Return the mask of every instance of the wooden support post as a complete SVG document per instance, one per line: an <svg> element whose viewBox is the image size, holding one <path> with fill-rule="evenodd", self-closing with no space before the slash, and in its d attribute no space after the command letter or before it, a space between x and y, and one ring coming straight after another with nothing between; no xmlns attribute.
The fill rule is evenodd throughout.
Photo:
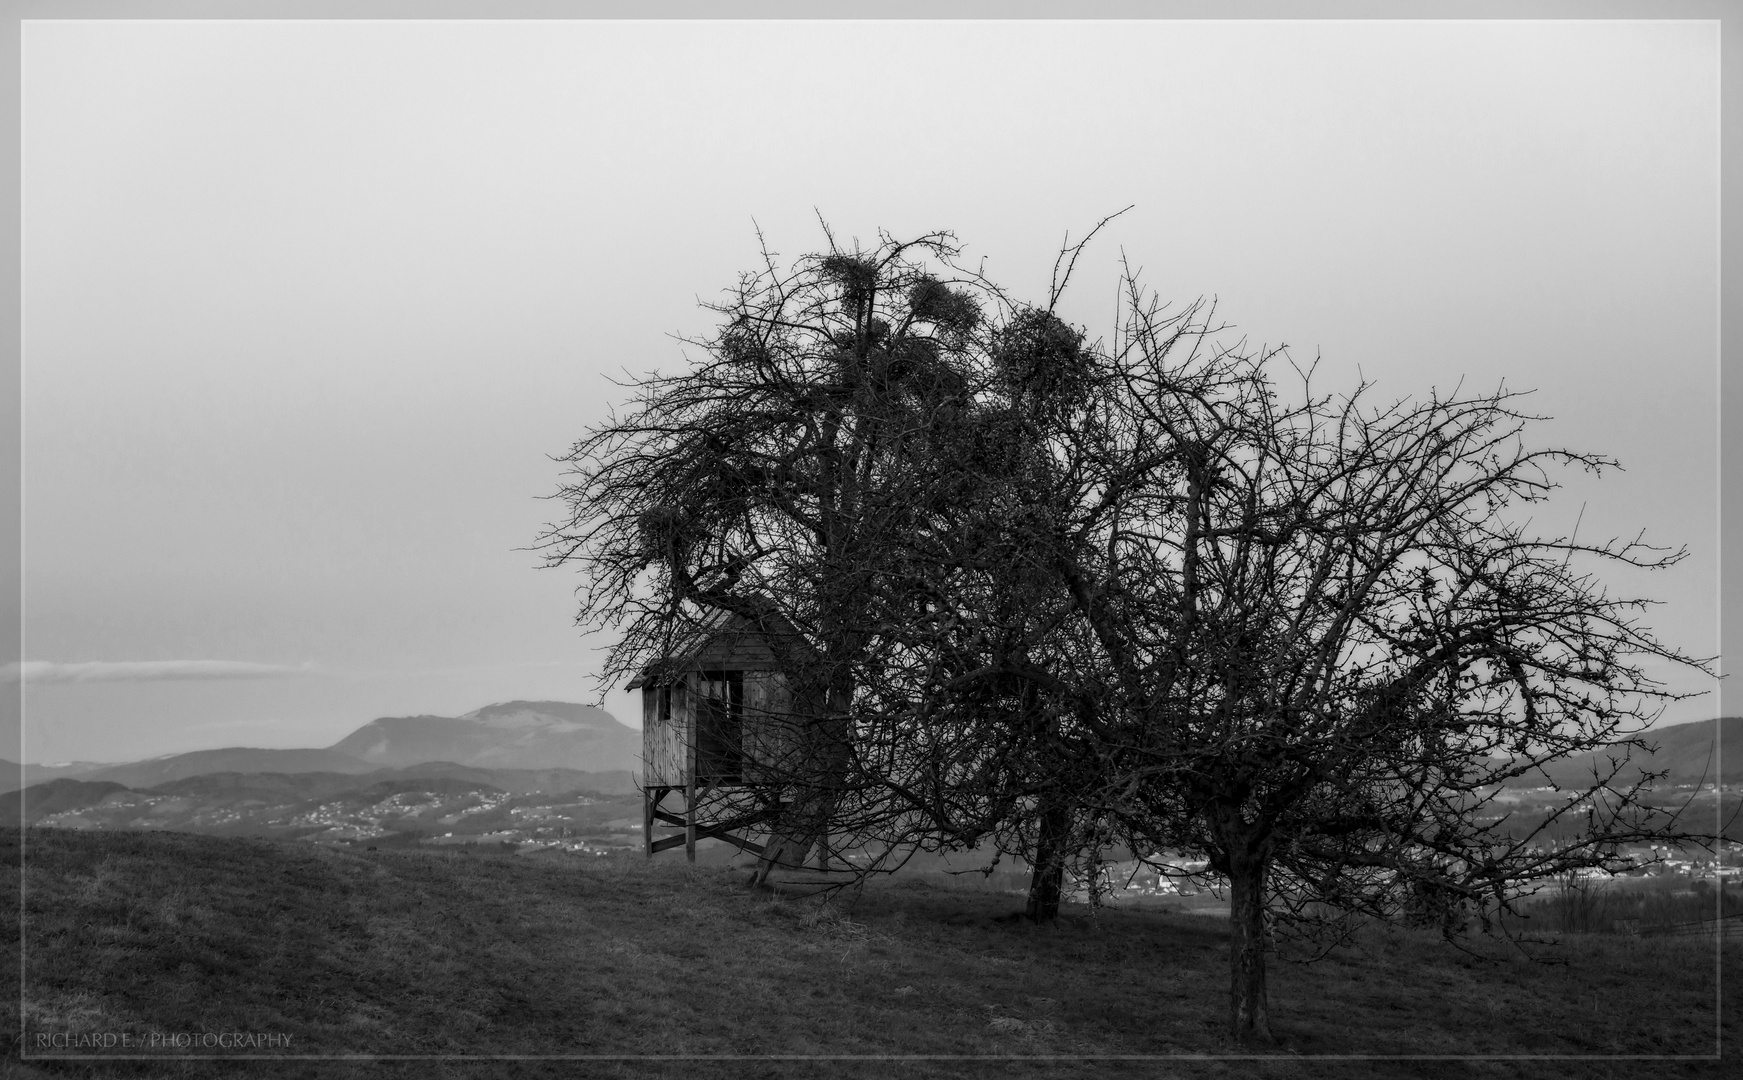
<svg viewBox="0 0 1743 1080"><path fill-rule="evenodd" d="M658 806L667 789L663 787L654 786L644 789L644 842L645 854L650 858L654 852L653 827Z"/></svg>
<svg viewBox="0 0 1743 1080"><path fill-rule="evenodd" d="M689 862L695 863L697 832L696 814L697 786L693 778L686 788L685 834L686 855Z"/></svg>
<svg viewBox="0 0 1743 1080"><path fill-rule="evenodd" d="M693 687L686 700L687 707L684 722L686 760L684 777L686 785L686 841L685 845L688 862L694 863L697 836L696 819L696 805L699 792L697 773L697 718L702 710L702 703L696 694L697 688Z"/></svg>
<svg viewBox="0 0 1743 1080"><path fill-rule="evenodd" d="M698 839L718 839L732 844L752 854L759 855L763 854L764 846L736 835L719 826L698 827ZM685 842L685 835L674 834L654 841L652 846L656 852L674 848Z"/></svg>

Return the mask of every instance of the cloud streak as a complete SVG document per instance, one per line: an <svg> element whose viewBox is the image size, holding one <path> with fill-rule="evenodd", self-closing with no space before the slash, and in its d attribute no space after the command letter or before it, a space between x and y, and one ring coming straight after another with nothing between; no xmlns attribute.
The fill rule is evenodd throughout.
<svg viewBox="0 0 1743 1080"><path fill-rule="evenodd" d="M70 663L32 660L8 664L0 669L0 682L15 683L22 681L32 684L78 682L130 682L180 680L187 681L207 681L293 677L313 673L308 664L298 667L237 661L197 660L122 661L97 661Z"/></svg>

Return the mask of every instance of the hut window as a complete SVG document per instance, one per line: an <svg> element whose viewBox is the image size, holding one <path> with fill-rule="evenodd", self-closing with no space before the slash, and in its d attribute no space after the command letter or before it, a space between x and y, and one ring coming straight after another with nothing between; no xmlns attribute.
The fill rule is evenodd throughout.
<svg viewBox="0 0 1743 1080"><path fill-rule="evenodd" d="M702 674L698 688L701 707L698 711L696 735L698 780L714 783L742 783L743 757L743 678L740 672L711 672Z"/></svg>

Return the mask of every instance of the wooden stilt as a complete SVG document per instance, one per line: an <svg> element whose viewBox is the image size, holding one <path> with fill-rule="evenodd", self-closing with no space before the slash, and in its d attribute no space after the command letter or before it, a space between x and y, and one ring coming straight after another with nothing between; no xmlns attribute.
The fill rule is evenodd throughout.
<svg viewBox="0 0 1743 1080"><path fill-rule="evenodd" d="M686 788L685 832L685 845L687 860L694 863L696 855L696 846L698 831L696 817L697 785L692 781Z"/></svg>
<svg viewBox="0 0 1743 1080"><path fill-rule="evenodd" d="M666 793L667 788L655 786L644 789L644 844L645 854L650 857L654 852L653 826L660 801Z"/></svg>
<svg viewBox="0 0 1743 1080"><path fill-rule="evenodd" d="M719 826L707 826L697 828L697 839L718 839L732 844L752 854L760 856L764 850L763 845L736 835ZM685 842L686 836L679 834L674 834L654 841L652 846L655 852L677 847Z"/></svg>
<svg viewBox="0 0 1743 1080"><path fill-rule="evenodd" d="M701 710L701 704L693 699L690 704L686 742L686 765L684 778L686 783L685 840L686 854L689 862L695 863L695 847L697 838L696 813L699 790L697 771L698 757L696 718Z"/></svg>

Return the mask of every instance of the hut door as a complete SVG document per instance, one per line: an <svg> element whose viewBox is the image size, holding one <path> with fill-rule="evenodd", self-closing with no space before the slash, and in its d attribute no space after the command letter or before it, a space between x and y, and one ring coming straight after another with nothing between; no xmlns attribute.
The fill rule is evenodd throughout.
<svg viewBox="0 0 1743 1080"><path fill-rule="evenodd" d="M740 672L712 672L703 674L699 682L696 736L698 781L713 784L738 784L743 782L743 678Z"/></svg>

